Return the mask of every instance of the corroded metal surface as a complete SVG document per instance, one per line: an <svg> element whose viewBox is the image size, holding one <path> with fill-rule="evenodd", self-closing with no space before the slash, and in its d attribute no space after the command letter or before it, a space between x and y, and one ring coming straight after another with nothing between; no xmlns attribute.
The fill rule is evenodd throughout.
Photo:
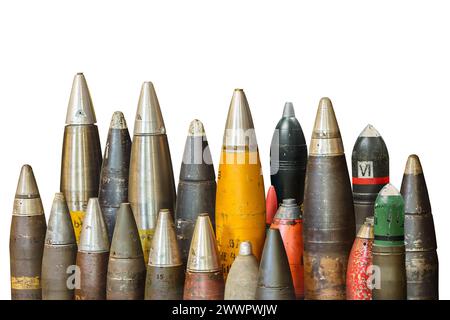
<svg viewBox="0 0 450 320"><path fill-rule="evenodd" d="M10 233L10 242L9 246L10 254L11 296L12 300L39 300L42 298L41 289L41 270L45 236L46 230L46 222L43 208L39 192L31 166L25 164L21 170L16 192L14 202Z"/></svg>

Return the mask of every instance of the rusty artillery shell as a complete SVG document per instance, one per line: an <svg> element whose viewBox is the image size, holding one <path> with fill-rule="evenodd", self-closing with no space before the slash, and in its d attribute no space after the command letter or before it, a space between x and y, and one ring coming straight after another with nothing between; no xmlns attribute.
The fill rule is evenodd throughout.
<svg viewBox="0 0 450 320"><path fill-rule="evenodd" d="M186 265L191 241L196 219L199 213L206 212L210 213L213 229L215 229L215 209L216 185L214 168L203 124L198 120L193 120L190 125L184 151L183 160L180 172L175 213L175 222L177 230L178 243L181 253L182 262Z"/></svg>
<svg viewBox="0 0 450 320"><path fill-rule="evenodd" d="M267 230L266 239L259 268L258 280L256 292L256 300L295 300L295 292L288 259L280 233L278 229L271 228Z"/></svg>
<svg viewBox="0 0 450 320"><path fill-rule="evenodd" d="M405 256L404 229L404 202L402 197L398 190L391 184L387 184L380 192L375 202L374 219L373 269L372 294L372 300L402 300L406 299L406 279Z"/></svg>
<svg viewBox="0 0 450 320"><path fill-rule="evenodd" d="M270 228L271 225L273 221L273 219L278 209L278 204L277 195L274 186L270 186L268 190L267 196L266 199L266 228Z"/></svg>
<svg viewBox="0 0 450 320"><path fill-rule="evenodd" d="M355 143L352 154L352 173L353 193L356 228L357 233L363 224L366 217L373 216L374 212L374 204L375 200L383 186L389 183L389 154L385 142L377 130L373 126L369 124L360 134Z"/></svg>
<svg viewBox="0 0 450 320"><path fill-rule="evenodd" d="M178 246L174 223L170 211L166 209L162 209L159 213L155 232L150 250L145 290L145 300L181 300L183 297L183 289L185 277L185 269Z"/></svg>
<svg viewBox="0 0 450 320"><path fill-rule="evenodd" d="M260 259L265 235L265 190L255 130L248 102L243 89L235 89L230 105L226 122L218 175L216 205L216 226L217 240L223 272L225 279L233 261L239 250L239 243L243 241L251 241L255 256Z"/></svg>
<svg viewBox="0 0 450 320"><path fill-rule="evenodd" d="M278 199L279 206L284 199L294 198L299 205L302 206L304 195L304 188L307 160L307 147L304 135L300 124L295 115L293 104L290 102L286 102L283 112L283 116L276 126L272 139L270 156L271 182L275 188Z"/></svg>
<svg viewBox="0 0 450 320"><path fill-rule="evenodd" d="M279 229L281 235L288 259L291 273L292 275L296 299L304 299L304 276L303 253L303 227L301 211L296 199L284 199L279 207L272 224L272 228Z"/></svg>
<svg viewBox="0 0 450 320"><path fill-rule="evenodd" d="M106 300L106 288L107 272L109 252L110 245L106 226L100 206L97 198L90 198L88 204L86 214L80 236L76 263L79 269L79 283L77 283L75 291L75 300Z"/></svg>
<svg viewBox="0 0 450 320"><path fill-rule="evenodd" d="M224 296L224 280L219 259L217 245L213 229L209 217L207 213L201 213L197 218L196 224L194 230L187 264L183 300L223 300Z"/></svg>
<svg viewBox="0 0 450 320"><path fill-rule="evenodd" d="M142 248L138 231L131 208L130 203L122 203L117 213L117 218L110 250L108 265L106 292L106 300L142 300L144 297L144 284L146 271Z"/></svg>
<svg viewBox="0 0 450 320"><path fill-rule="evenodd" d="M244 241L240 243L239 253L232 265L226 281L224 297L225 300L255 300L256 289L257 285L259 268L258 262L255 256L253 255L251 243L247 241Z"/></svg>
<svg viewBox="0 0 450 320"><path fill-rule="evenodd" d="M135 121L133 141L131 151L129 178L129 200L138 228L142 243L145 261L147 264L149 252L159 210L163 208L171 209L172 213L176 202L174 178L169 146L164 123L155 89L151 82L144 82L141 89Z"/></svg>
<svg viewBox="0 0 450 320"><path fill-rule="evenodd" d="M69 278L71 272L71 268L76 264L77 246L74 232L69 211L63 193L55 193L48 224L42 262L42 300L74 300L74 287Z"/></svg>
<svg viewBox="0 0 450 320"><path fill-rule="evenodd" d="M373 231L374 217L367 217L364 223L359 230L350 253L348 264L346 280L346 290L347 300L372 300L372 292L369 286L370 276L370 269L372 266L372 252L374 237Z"/></svg>
<svg viewBox="0 0 450 320"><path fill-rule="evenodd" d="M21 170L14 201L10 233L10 261L11 283L11 300L40 300L42 296L41 293L41 269L46 228L46 222L43 208L39 192L32 168L28 165L24 165Z"/></svg>
<svg viewBox="0 0 450 320"><path fill-rule="evenodd" d="M131 146L131 140L126 121L122 112L116 110L112 117L107 139L104 158L101 169L99 193L98 197L101 209L103 213L108 230L109 239L111 243L115 225L117 212L122 203L128 203L128 188L129 170Z"/></svg>
<svg viewBox="0 0 450 320"><path fill-rule="evenodd" d="M86 208L89 198L93 197L97 197L99 188L99 178L102 161L101 147L94 109L87 84L83 73L77 73L74 78L72 89L67 110L66 123L64 134L62 153L61 172L60 190L64 195L71 215L76 237L78 243Z"/></svg>
<svg viewBox="0 0 450 320"><path fill-rule="evenodd" d="M355 220L351 186L340 132L331 101L327 98L322 98L319 105L311 141L306 177L303 220L304 226L304 256L305 278L305 299L338 300L346 299L345 281L348 258L355 235Z"/></svg>
<svg viewBox="0 0 450 320"><path fill-rule="evenodd" d="M412 154L408 159L403 178L401 189L405 205L405 238L406 260L407 294L407 299L412 300L438 300L438 262L436 237L430 201L426 184L421 164L418 156Z"/></svg>

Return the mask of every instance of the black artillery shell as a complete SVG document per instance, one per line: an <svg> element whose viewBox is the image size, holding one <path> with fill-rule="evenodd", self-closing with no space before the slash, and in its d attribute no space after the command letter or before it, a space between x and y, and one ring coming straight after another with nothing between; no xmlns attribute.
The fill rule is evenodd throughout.
<svg viewBox="0 0 450 320"><path fill-rule="evenodd" d="M405 207L405 235L406 265L407 287L407 299L412 300L437 300L439 296L438 283L438 274L439 268L435 230L432 212L426 183L419 157L415 155L411 155L408 159L401 187L401 193L404 199Z"/></svg>
<svg viewBox="0 0 450 320"><path fill-rule="evenodd" d="M271 183L275 188L279 204L285 199L295 198L298 205L303 204L304 191L304 187L307 159L307 147L304 135L301 127L295 115L292 103L286 102L284 109L283 116L276 126L271 145L271 157L270 161L271 171Z"/></svg>
<svg viewBox="0 0 450 320"><path fill-rule="evenodd" d="M102 210L108 230L109 238L111 242L115 224L117 212L121 203L128 203L128 186L131 144L131 140L125 119L122 113L118 111L113 114L106 144L105 153L100 175L99 200L100 206Z"/></svg>

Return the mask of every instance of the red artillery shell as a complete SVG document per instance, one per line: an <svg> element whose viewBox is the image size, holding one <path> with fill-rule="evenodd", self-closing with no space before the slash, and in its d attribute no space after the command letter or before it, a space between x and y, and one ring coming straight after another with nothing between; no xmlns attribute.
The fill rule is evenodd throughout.
<svg viewBox="0 0 450 320"><path fill-rule="evenodd" d="M80 269L80 281L79 288L76 288L75 293L75 300L106 300L106 289L107 267L109 256L109 252L94 253L78 252L77 256L77 265Z"/></svg>
<svg viewBox="0 0 450 320"><path fill-rule="evenodd" d="M183 300L224 300L224 281L223 276L221 271L211 272L193 272L187 271L186 276Z"/></svg>
<svg viewBox="0 0 450 320"><path fill-rule="evenodd" d="M368 285L369 278L371 274L368 269L372 264L373 231L373 217L368 217L365 222L361 227L355 240L351 250L347 269L346 284L346 292L347 300L372 300L372 292Z"/></svg>

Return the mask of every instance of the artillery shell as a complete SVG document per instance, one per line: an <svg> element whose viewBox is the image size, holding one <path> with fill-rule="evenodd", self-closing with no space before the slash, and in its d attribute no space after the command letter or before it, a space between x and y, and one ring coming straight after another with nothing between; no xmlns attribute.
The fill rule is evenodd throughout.
<svg viewBox="0 0 450 320"><path fill-rule="evenodd" d="M214 168L203 124L198 120L193 120L190 125L188 136L186 141L179 179L175 212L175 222L177 231L178 243L181 253L182 262L186 265L191 241L197 215L203 212L207 212L211 214L211 222L214 230L215 228L215 209L216 187Z"/></svg>
<svg viewBox="0 0 450 320"><path fill-rule="evenodd" d="M426 183L419 157L415 155L411 155L408 159L403 178L401 189L405 205L405 238L406 260L407 294L407 300L438 300L439 295L438 284L438 275L439 269L438 256L436 251L437 247L433 217Z"/></svg>
<svg viewBox="0 0 450 320"><path fill-rule="evenodd" d="M24 165L21 170L14 201L10 233L10 261L11 283L11 296L12 300L41 300L42 296L41 291L41 270L45 236L46 230L46 222L43 208L39 192L32 168L28 165Z"/></svg>
<svg viewBox="0 0 450 320"><path fill-rule="evenodd" d="M71 269L76 263L77 245L69 210L64 197L63 193L56 193L53 202L48 225L45 241L42 264L42 300L74 300L74 285L70 280Z"/></svg>
<svg viewBox="0 0 450 320"><path fill-rule="evenodd" d="M66 123L64 134L62 153L61 172L60 190L64 195L71 215L76 237L78 243L88 201L92 197L97 197L99 188L99 180L102 158L100 140L93 105L85 78L82 73L77 73L74 78L68 106L67 110Z"/></svg>
<svg viewBox="0 0 450 320"><path fill-rule="evenodd" d="M115 111L112 117L105 149L105 153L100 175L99 200L100 206L103 213L108 230L109 240L112 241L117 212L122 203L128 203L128 188L129 170L131 146L131 140L123 113L119 111Z"/></svg>
<svg viewBox="0 0 450 320"><path fill-rule="evenodd" d="M142 300L144 297L144 284L146 271L143 253L138 231L131 208L130 203L122 203L117 213L117 218L110 250L107 275L106 296L107 300Z"/></svg>

